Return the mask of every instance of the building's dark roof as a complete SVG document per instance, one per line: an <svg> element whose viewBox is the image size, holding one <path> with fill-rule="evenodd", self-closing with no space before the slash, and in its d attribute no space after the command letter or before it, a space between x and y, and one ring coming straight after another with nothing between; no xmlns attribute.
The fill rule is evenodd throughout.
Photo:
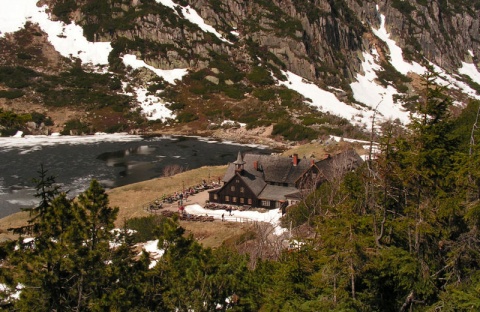
<svg viewBox="0 0 480 312"><path fill-rule="evenodd" d="M261 200L275 200L279 201L281 200L285 200L286 196L292 194L297 193L298 191L299 190L295 187L286 187L274 185L266 185L262 192L257 196Z"/></svg>
<svg viewBox="0 0 480 312"><path fill-rule="evenodd" d="M294 184L305 172L312 166L311 160L303 158L299 158L296 166L293 165L293 158L285 157L274 155L245 154L243 158L244 164L244 173L247 172L262 178L269 183L282 183ZM223 180L225 182L229 181L235 173L235 168L234 164L230 164L224 177ZM254 169L254 163L257 162L259 171Z"/></svg>
<svg viewBox="0 0 480 312"><path fill-rule="evenodd" d="M258 195L264 188L267 184L263 178L259 175L252 174L249 172L245 171L241 174L237 174L245 183L251 190L255 195Z"/></svg>
<svg viewBox="0 0 480 312"><path fill-rule="evenodd" d="M316 161L312 159L301 158L297 158L297 164L294 166L294 157L286 157L275 155L245 154L242 158L240 153L235 163L230 163L222 180L227 184L236 174L244 182L259 199L280 200L285 199L285 196L295 197L295 195L299 190L294 186L312 166L316 166L319 171L321 180L330 180L335 176L344 174L347 171L357 168L363 161L359 155L353 150L348 150L339 154ZM235 171L235 165L243 165L243 169L240 173Z"/></svg>

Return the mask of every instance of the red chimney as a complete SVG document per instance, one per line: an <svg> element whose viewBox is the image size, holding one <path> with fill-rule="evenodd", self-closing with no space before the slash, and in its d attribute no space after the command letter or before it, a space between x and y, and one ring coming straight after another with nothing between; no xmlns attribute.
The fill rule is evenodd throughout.
<svg viewBox="0 0 480 312"><path fill-rule="evenodd" d="M293 154L293 166L297 166L298 162L298 154Z"/></svg>
<svg viewBox="0 0 480 312"><path fill-rule="evenodd" d="M332 156L329 154L325 154L325 155L324 159L328 159Z"/></svg>
<svg viewBox="0 0 480 312"><path fill-rule="evenodd" d="M258 161L254 161L253 164L254 170L258 171Z"/></svg>
<svg viewBox="0 0 480 312"><path fill-rule="evenodd" d="M311 161L311 162L312 167L315 163L315 159L312 158Z"/></svg>

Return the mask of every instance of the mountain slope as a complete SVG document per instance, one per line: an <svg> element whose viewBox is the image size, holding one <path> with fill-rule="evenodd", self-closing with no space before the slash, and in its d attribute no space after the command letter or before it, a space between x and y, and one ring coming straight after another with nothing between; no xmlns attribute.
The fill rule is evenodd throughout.
<svg viewBox="0 0 480 312"><path fill-rule="evenodd" d="M408 102L422 91L419 78L431 65L441 74L436 83L448 85L458 106L463 106L471 99L479 99L480 82L478 69L480 1L454 3L438 0L426 5L425 1L333 1L329 0L303 1L251 1L221 0L185 1L157 0L131 1L118 0L84 1L62 0L41 2L38 8L33 0L22 0L14 3L4 3L0 20L2 55L0 65L7 74L15 67L21 72L32 70L36 79L19 76L20 85L9 83L7 78L0 80L0 105L5 110L14 109L17 113L40 112L46 116L63 109L76 112L70 116L62 118L52 116L57 128L66 132L115 131L138 129L157 129L186 124L193 130L205 130L221 127L223 120L233 120L249 127L274 125L274 134L293 140L312 139L328 134L362 136L362 129L369 129L373 115L380 119L398 119L403 123L408 123Z"/></svg>

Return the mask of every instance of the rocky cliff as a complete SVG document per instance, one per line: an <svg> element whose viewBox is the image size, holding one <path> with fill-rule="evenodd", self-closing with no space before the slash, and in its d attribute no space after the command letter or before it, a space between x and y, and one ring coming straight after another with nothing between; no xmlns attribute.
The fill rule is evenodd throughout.
<svg viewBox="0 0 480 312"><path fill-rule="evenodd" d="M124 38L131 40L139 39L158 44L151 47L157 51L141 51L152 65L168 68L187 66L195 70L207 66L211 51L237 57L235 51L245 45L255 45L270 52L281 61L285 68L309 80L330 83L329 78L353 80L357 72L361 71L359 54L378 42L371 35L371 29L380 27L380 13L385 15L386 27L391 36L403 50L407 59L421 61L428 60L448 70L456 70L462 61L473 61L468 51L479 51L480 38L479 29L480 2L434 0L436 1L404 0L385 1L331 0L301 1L297 0L249 1L225 0L192 0L187 3L198 12L205 21L227 37L233 29L240 33L234 44L221 41L191 24L185 22L182 18L166 8L146 12L151 1L106 1L110 20L106 21L96 6L89 8L90 2L79 3L78 10L94 14L71 14L74 18L86 28L95 30L94 39L112 41ZM143 13L128 19L132 10ZM242 55L240 59L247 60L254 55ZM159 52L158 47L166 47Z"/></svg>
<svg viewBox="0 0 480 312"><path fill-rule="evenodd" d="M303 101L300 95L283 94L275 80L284 80L287 72L298 75L326 90L330 90L338 98L349 105L371 107L375 104L362 102L352 89L351 84L357 81L359 75L366 75L365 58L374 55L377 84L396 87L400 95L416 93L410 82L418 72L400 73L393 63L392 47L374 31L383 30L402 52L404 62L415 62L421 65L435 65L456 77L463 62L477 64L480 51L480 1L408 0L363 1L359 0L180 0L175 2L163 0L44 0L39 4L46 4L53 19L82 26L85 37L92 42L110 42L113 49L109 56L109 70L115 78L132 87L143 84L154 94L161 89L169 109L182 117L175 122L186 123L198 121L213 123L222 119L231 119L246 123L253 127L288 122L310 126L305 120L314 111L301 107ZM131 53L153 68L164 69L188 68L190 74L179 84L174 86L157 81L150 75L131 70L121 59ZM317 126L316 131L328 124L336 123L338 128L338 122L329 117L328 121L315 119L309 123ZM12 58L4 58L2 65L26 65ZM478 82L463 76L474 90L480 90ZM4 46L19 46L9 36ZM36 71L45 72L49 66L32 66ZM60 56L52 62L65 62ZM467 97L459 96L460 101L467 102ZM253 121L251 114L261 116Z"/></svg>

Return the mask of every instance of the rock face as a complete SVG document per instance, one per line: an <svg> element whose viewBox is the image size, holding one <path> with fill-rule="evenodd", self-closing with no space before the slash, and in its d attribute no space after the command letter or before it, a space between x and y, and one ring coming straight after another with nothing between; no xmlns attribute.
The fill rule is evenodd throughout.
<svg viewBox="0 0 480 312"><path fill-rule="evenodd" d="M8 67L14 65L33 69L37 74L28 79L29 87L0 97L0 108L21 107L27 114L34 105L51 105L49 115L54 114L60 106L82 112L76 126L86 125L93 129L103 129L111 131L128 130L140 121L132 121L131 109L140 102L132 92L138 87L146 88L151 95L163 90L162 96L179 117L175 122L188 123L197 120L200 125L224 119L243 120L253 127L267 125L286 119L290 122L301 123L300 114L308 114L299 96L284 93L272 77L283 80L282 71L289 71L313 82L324 89L328 89L344 102L357 106L350 83L362 72L363 53L376 47L384 76L376 82L392 84L405 95L416 87L412 84L408 85L388 62L390 52L387 45L374 34L373 29L378 29L383 18L390 37L403 49L403 58L423 64L433 63L455 73L463 61L478 64L480 52L480 5L462 0L232 0L175 0L164 5L158 0L42 0L39 4L48 4L52 18L68 23L72 21L83 27L84 35L91 41L110 41L113 49L109 56L109 72L113 75L105 80L100 75L91 73L78 76L81 65L78 60L61 57L48 42L47 37L38 26L28 24L24 30L5 37L0 46L0 66ZM180 85L170 86L147 70L133 70L122 62L123 54L133 54L148 64L160 69L188 68L190 72ZM74 114L53 119L59 127L75 118ZM97 114L85 115L93 106ZM193 10L200 16L188 19ZM9 87L0 81L0 91Z"/></svg>
<svg viewBox="0 0 480 312"><path fill-rule="evenodd" d="M318 0L306 1L292 0L250 1L228 0L199 0L177 1L181 6L189 5L197 11L207 24L212 26L230 40L230 44L220 40L214 35L183 19L179 9L175 11L158 4L155 10L152 1L119 1L103 0L111 10L111 20L102 24L102 12L88 11L88 2L79 1L77 13L70 15L86 27L95 29L95 40L108 40L117 41L123 38L130 41L125 50L140 53L149 64L164 69L186 67L196 70L207 67L214 56L218 54L228 55L232 61L255 62L255 57L265 58L271 63L321 84L333 85L351 81L361 69L359 55L373 45L371 33L371 27L379 28L380 14L385 16L387 30L391 36L404 50L405 57L419 61L429 60L449 70L457 69L462 61L473 61L468 51L478 54L480 41L479 26L479 6L473 6L464 1L436 1L406 0L359 1L355 0ZM238 32L239 36L231 35L232 31ZM252 48L257 51L252 56Z"/></svg>

